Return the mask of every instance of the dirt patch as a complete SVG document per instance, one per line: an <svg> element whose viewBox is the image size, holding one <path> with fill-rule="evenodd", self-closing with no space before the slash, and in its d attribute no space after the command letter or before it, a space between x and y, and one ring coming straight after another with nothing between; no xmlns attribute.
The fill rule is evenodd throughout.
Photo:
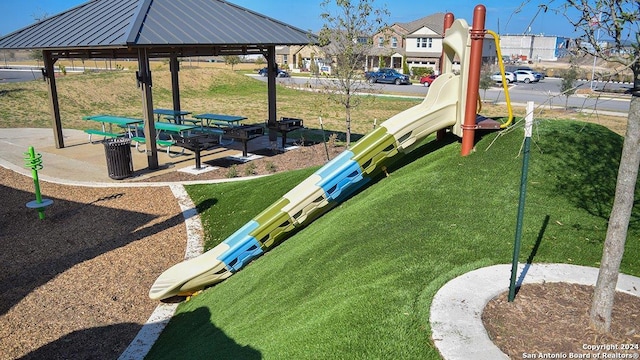
<svg viewBox="0 0 640 360"><path fill-rule="evenodd" d="M522 286L513 302L508 302L508 293L506 292L491 300L486 306L482 315L482 319L489 336L496 345L512 359L535 358L551 358L555 359L574 358L587 358L591 359L602 358L637 358L640 354L640 298L630 295L618 292L615 298L611 330L610 334L600 334L589 325L589 312L594 288L590 286L565 283L545 283L543 284L527 284ZM605 357L605 354L615 356L620 357Z"/></svg>

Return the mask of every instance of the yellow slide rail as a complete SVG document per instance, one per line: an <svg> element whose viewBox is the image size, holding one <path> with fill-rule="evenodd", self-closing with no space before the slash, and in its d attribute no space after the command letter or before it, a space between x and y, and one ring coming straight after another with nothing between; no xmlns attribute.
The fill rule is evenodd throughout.
<svg viewBox="0 0 640 360"><path fill-rule="evenodd" d="M505 72L504 64L500 48L499 35L493 31L489 30L486 30L487 33L491 35L494 39L496 46L498 61L499 66L502 79L502 82L505 93L505 99L507 104L508 114L508 118L507 122L502 124L499 128L503 129L511 125L513 118L513 114L508 87L508 83L506 79Z"/></svg>

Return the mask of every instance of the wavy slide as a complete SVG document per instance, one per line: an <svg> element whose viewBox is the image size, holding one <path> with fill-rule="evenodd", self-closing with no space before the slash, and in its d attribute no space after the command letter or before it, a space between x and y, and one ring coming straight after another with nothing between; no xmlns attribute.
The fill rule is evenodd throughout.
<svg viewBox="0 0 640 360"><path fill-rule="evenodd" d="M425 137L438 130L460 123L458 112L460 87L460 75L445 73L435 80L423 102L388 119L375 130L361 139L349 150L345 151L317 171L214 248L199 256L174 265L161 274L152 286L149 293L149 298L159 300L178 295L187 295L226 279L254 259L284 240L292 231L308 224L347 198L381 172L390 161L413 150Z"/></svg>

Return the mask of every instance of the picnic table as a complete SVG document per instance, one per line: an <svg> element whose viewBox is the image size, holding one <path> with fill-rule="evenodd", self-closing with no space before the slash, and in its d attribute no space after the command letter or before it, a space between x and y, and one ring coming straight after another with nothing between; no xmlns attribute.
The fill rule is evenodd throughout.
<svg viewBox="0 0 640 360"><path fill-rule="evenodd" d="M169 135L170 138L173 135L179 135L185 132L189 133L192 129L198 128L194 125L190 125L176 124L164 122L155 122L154 124L157 131L158 129L158 135L161 133L165 133Z"/></svg>
<svg viewBox="0 0 640 360"><path fill-rule="evenodd" d="M172 157L184 154L184 146L181 152L173 156L170 150L172 146L176 144L176 139L185 135L189 136L192 129L197 127L193 125L184 125L165 122L154 122L154 126L157 131L156 138L156 143L158 146L165 147L168 156ZM146 143L146 139L142 136L136 136L131 138L132 141L136 143L136 149L140 152L146 151L146 149L141 149L140 144ZM165 133L167 136L163 138L160 136Z"/></svg>
<svg viewBox="0 0 640 360"><path fill-rule="evenodd" d="M166 109L162 109L158 108L153 110L154 114L158 115L157 116L157 120L159 121L161 120L161 116L166 116L164 117L172 118L175 122L177 124L181 124L184 116L191 114L191 112L187 111L180 110Z"/></svg>
<svg viewBox="0 0 640 360"><path fill-rule="evenodd" d="M229 115L209 113L194 115L192 119L187 120L195 123L199 122L201 127L201 128L210 127L226 127L239 126L241 121L247 119L247 118L243 116Z"/></svg>
<svg viewBox="0 0 640 360"><path fill-rule="evenodd" d="M94 143L92 140L92 135L99 135L105 138L118 138L126 135L130 138L134 137L134 134L137 134L137 125L143 123L143 120L139 119L108 115L101 115L84 116L82 120L98 122L101 124L101 131L93 129L88 129L84 130L89 136L89 142ZM115 132L113 130L114 123L118 127L127 129L125 133ZM108 124L108 130L106 129Z"/></svg>

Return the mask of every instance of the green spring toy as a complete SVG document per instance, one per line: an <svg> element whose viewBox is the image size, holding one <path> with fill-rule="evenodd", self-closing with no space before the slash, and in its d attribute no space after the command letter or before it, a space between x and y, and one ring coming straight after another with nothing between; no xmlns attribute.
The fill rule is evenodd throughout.
<svg viewBox="0 0 640 360"><path fill-rule="evenodd" d="M39 153L35 153L33 146L30 146L28 152L24 153L26 155L25 159L25 163L26 167L32 170L32 175L34 183L35 189L36 200L28 202L26 205L29 208L38 210L39 219L45 219L44 209L49 205L53 204L53 200L49 199L43 199L41 195L39 183L38 170L41 170L43 168L42 161L42 155Z"/></svg>

